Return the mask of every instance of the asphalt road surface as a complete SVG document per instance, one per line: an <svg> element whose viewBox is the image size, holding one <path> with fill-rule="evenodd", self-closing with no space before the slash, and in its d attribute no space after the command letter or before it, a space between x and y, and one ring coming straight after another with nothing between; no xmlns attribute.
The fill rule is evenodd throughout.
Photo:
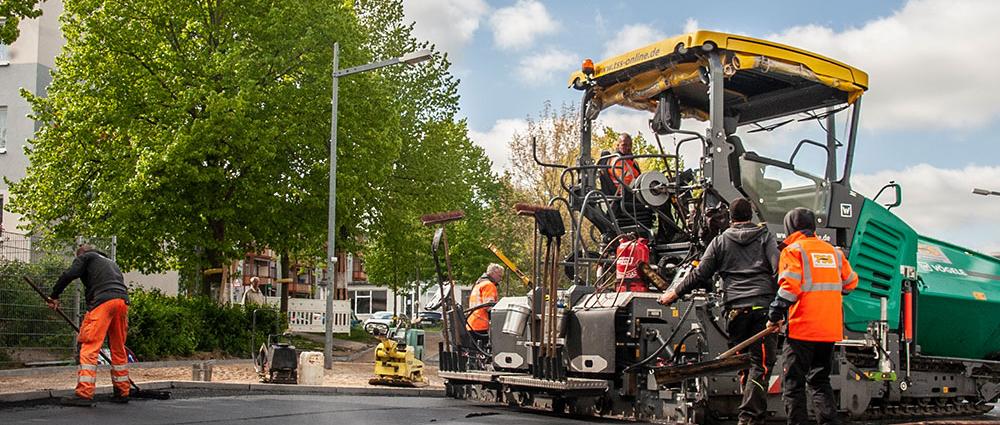
<svg viewBox="0 0 1000 425"><path fill-rule="evenodd" d="M584 420L473 404L468 402L443 398L296 395L246 395L236 396L175 399L163 401L136 400L124 406L103 402L93 408L67 407L47 405L0 410L0 424L30 424L34 423L79 425L86 424L116 425L169 424L310 424L365 425L476 424L508 425L583 424ZM605 423L624 423L619 421L597 419Z"/></svg>
<svg viewBox="0 0 1000 425"><path fill-rule="evenodd" d="M85 424L118 425L169 424L270 424L403 425L444 424L453 425L474 424L505 425L582 424L592 422L618 425L635 423L594 417L582 418L558 416L546 412L517 410L445 398L390 397L331 395L243 395L220 396L174 393L182 397L164 401L134 400L129 405L119 405L103 402L93 408L65 407L54 405L8 408L0 410L0 424L31 424L35 423L80 425ZM1000 420L1000 406L988 415L975 419L983 424Z"/></svg>

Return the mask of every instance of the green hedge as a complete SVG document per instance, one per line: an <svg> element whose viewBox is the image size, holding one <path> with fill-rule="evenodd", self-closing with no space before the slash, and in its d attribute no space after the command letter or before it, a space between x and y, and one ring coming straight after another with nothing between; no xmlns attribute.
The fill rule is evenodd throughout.
<svg viewBox="0 0 1000 425"><path fill-rule="evenodd" d="M178 357L189 356L196 352L211 352L225 355L245 357L249 356L251 348L253 310L245 308L241 305L220 305L205 297L174 297L165 295L157 290L149 291L134 288L130 294L128 345L140 360L154 360L166 357ZM270 333L279 332L287 328L287 318L275 308L256 306L257 311L255 344L259 346Z"/></svg>

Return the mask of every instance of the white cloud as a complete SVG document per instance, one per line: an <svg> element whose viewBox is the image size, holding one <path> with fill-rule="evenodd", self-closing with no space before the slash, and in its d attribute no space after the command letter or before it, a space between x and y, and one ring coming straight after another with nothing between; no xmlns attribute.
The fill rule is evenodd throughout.
<svg viewBox="0 0 1000 425"><path fill-rule="evenodd" d="M499 172L510 166L510 143L515 133L524 133L527 129L528 125L526 121L522 119L500 119L495 122L492 128L485 132L481 132L473 130L469 130L469 136L472 141L485 149L487 155L492 162L492 170Z"/></svg>
<svg viewBox="0 0 1000 425"><path fill-rule="evenodd" d="M998 190L997 186L1000 181L1000 166L969 166L959 169L944 169L925 164L921 164L900 170L883 170L873 174L852 176L852 184L856 191L869 197L874 196L883 185L893 180L902 186L903 201L901 206L892 210L919 233L983 251L997 251L1000 234L997 230L996 221L1000 214L1000 198L975 195L970 192L976 187ZM881 201L887 202L891 200L891 195Z"/></svg>
<svg viewBox="0 0 1000 425"><path fill-rule="evenodd" d="M609 58L652 43L658 41L667 37L664 33L648 25L642 24L630 24L622 28L615 36L605 43L604 59Z"/></svg>
<svg viewBox="0 0 1000 425"><path fill-rule="evenodd" d="M472 39L484 15L488 12L489 8L484 0L403 0L405 18L415 22L414 35L418 40L431 42L440 50L448 53L453 56L458 54Z"/></svg>
<svg viewBox="0 0 1000 425"><path fill-rule="evenodd" d="M689 33L694 32L700 29L699 22L695 19L689 17L686 21L683 28L683 33Z"/></svg>
<svg viewBox="0 0 1000 425"><path fill-rule="evenodd" d="M869 73L871 89L864 102L864 127L872 129L937 128L959 128L981 126L1000 116L1000 103L995 99L996 71L1000 66L1000 26L1000 1L982 0L957 2L950 0L911 0L902 9L887 17L868 22L860 27L837 31L827 27L814 25L796 26L769 38L826 55L857 67Z"/></svg>
<svg viewBox="0 0 1000 425"><path fill-rule="evenodd" d="M505 50L522 49L530 46L540 36L553 33L559 29L560 24L550 16L545 6L536 0L519 0L514 5L496 10L489 19L491 25L495 44L500 48Z"/></svg>
<svg viewBox="0 0 1000 425"><path fill-rule="evenodd" d="M593 127L595 135L603 132L603 127L609 127L618 132L625 132L633 136L641 133L645 137L652 138L652 133L648 125L650 114L646 112L635 111L630 109L620 108L612 108L601 112L596 123Z"/></svg>
<svg viewBox="0 0 1000 425"><path fill-rule="evenodd" d="M521 78L530 84L535 85L549 82L554 75L567 76L574 70L579 56L566 51L553 48L548 49L522 58L517 72Z"/></svg>

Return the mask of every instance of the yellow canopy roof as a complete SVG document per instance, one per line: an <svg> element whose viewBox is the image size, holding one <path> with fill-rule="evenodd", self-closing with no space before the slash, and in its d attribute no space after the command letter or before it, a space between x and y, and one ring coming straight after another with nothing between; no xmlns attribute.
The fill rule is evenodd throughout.
<svg viewBox="0 0 1000 425"><path fill-rule="evenodd" d="M853 103L868 87L868 74L851 66L815 53L778 43L739 35L700 30L659 41L638 49L596 63L593 78L597 83L600 92L598 96L604 107L620 104L638 109L651 110L654 105L653 98L656 94L669 88L697 82L699 78L697 68L703 64L691 55L694 50L708 44L725 52L723 59L726 66L726 77L730 79L737 73L766 82L765 76L790 81L812 82L844 92L848 102ZM762 84L744 93L732 93L745 99L771 89L777 92L778 88ZM571 75L569 85L582 88L577 84L587 78L580 70ZM727 83L727 96L732 87ZM739 84L733 84L733 89L738 89Z"/></svg>

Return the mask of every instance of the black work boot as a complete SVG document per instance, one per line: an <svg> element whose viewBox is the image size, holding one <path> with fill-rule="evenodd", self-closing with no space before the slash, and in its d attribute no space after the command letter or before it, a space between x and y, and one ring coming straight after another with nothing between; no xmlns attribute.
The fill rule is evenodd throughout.
<svg viewBox="0 0 1000 425"><path fill-rule="evenodd" d="M124 396L116 389L115 389L112 396L109 401L113 403L120 404L126 404L130 401L128 395Z"/></svg>
<svg viewBox="0 0 1000 425"><path fill-rule="evenodd" d="M64 406L89 407L95 407L95 402L91 399L87 399L75 396L71 396L69 397L64 397L60 399L60 404Z"/></svg>

